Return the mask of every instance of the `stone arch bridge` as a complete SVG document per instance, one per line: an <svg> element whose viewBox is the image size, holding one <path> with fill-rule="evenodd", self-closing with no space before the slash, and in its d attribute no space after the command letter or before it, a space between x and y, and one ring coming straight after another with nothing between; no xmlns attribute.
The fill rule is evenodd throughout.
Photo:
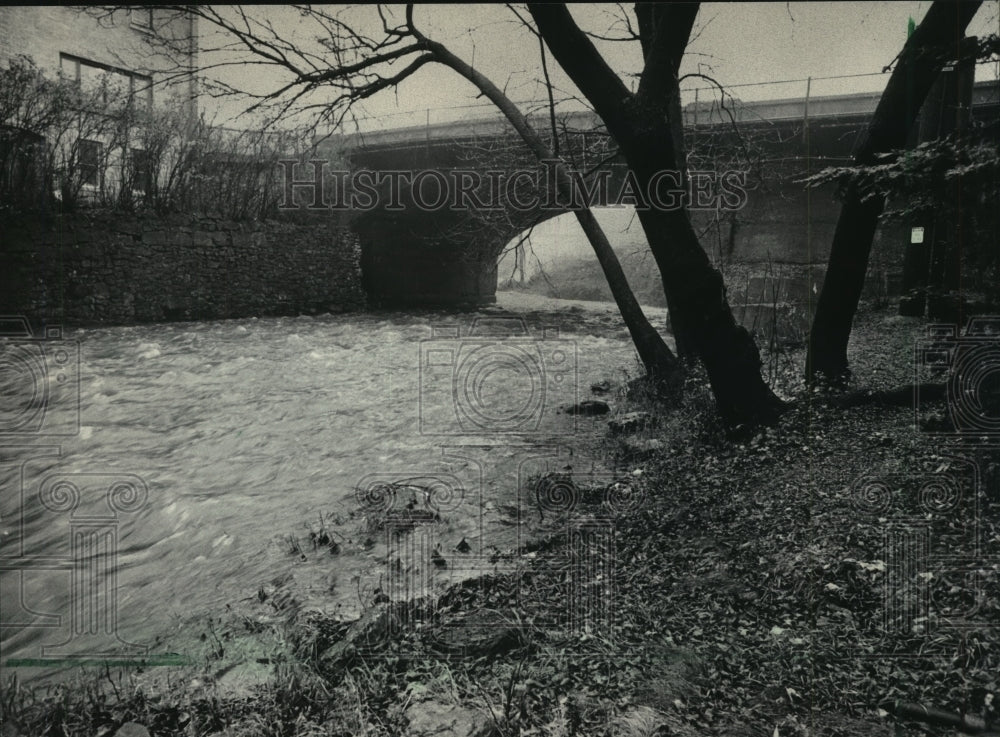
<svg viewBox="0 0 1000 737"><path fill-rule="evenodd" d="M507 244L529 226L565 212L545 189L546 168L535 162L504 118L491 118L409 127L328 139L317 157L348 161L352 177L367 172L353 187L360 206L351 207L348 221L361 241L363 278L371 303L384 306L478 305L495 301L498 256ZM689 169L721 174L723 170L746 171L745 195L735 208L716 187L692 216L702 233L716 229L703 243L715 261L791 266L804 276L798 291L811 290L820 282L839 209L830 189L807 192L798 180L825 167L848 162L852 146L873 113L880 94L868 93L741 103L722 110L715 104L688 105L684 110ZM573 159L579 172L603 166L609 206L629 201L624 167L614 156L608 136L594 114L583 111L560 117L557 128L562 152ZM972 115L997 119L998 93L996 82L975 85ZM903 248L901 233L881 233L881 239ZM536 130L548 131L548 116L531 119ZM519 207L494 207L515 199Z"/></svg>

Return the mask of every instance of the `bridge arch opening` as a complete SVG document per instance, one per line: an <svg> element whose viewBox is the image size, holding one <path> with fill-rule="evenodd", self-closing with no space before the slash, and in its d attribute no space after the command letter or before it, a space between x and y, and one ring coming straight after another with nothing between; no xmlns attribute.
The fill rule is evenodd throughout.
<svg viewBox="0 0 1000 737"><path fill-rule="evenodd" d="M501 291L529 293L561 299L610 302L614 300L593 249L572 212L560 214L520 232L504 246L497 263L497 288ZM594 215L605 232L640 303L652 307L666 307L662 282L634 208L630 206L592 207Z"/></svg>

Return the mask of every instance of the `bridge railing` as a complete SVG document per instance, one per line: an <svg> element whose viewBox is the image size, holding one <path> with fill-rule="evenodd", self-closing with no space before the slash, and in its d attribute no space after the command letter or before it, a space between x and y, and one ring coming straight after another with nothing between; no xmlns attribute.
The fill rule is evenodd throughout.
<svg viewBox="0 0 1000 737"><path fill-rule="evenodd" d="M685 126L762 122L796 119L807 121L812 117L854 116L872 114L877 104L889 73L842 75L730 85L721 90L696 74L681 84ZM327 134L329 139L346 148L377 147L422 140L433 141L480 136L509 135L510 127L490 102L354 117L352 130ZM580 130L603 129L600 119L576 100L556 106L561 125ZM1000 87L994 78L976 82L973 105L997 105L1000 100ZM522 101L517 104L538 129L550 127L547 101ZM868 91L859 91L859 87L868 87Z"/></svg>

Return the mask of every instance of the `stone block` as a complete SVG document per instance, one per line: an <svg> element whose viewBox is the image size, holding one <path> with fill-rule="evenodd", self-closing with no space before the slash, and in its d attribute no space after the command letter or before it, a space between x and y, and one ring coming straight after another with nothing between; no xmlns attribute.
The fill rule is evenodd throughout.
<svg viewBox="0 0 1000 737"><path fill-rule="evenodd" d="M253 244L251 238L251 234L243 231L232 232L232 243L235 248L244 250L250 248Z"/></svg>
<svg viewBox="0 0 1000 737"><path fill-rule="evenodd" d="M215 244L211 233L200 230L195 230L192 235L192 244L194 247L205 248L210 248Z"/></svg>
<svg viewBox="0 0 1000 737"><path fill-rule="evenodd" d="M143 232L141 239L142 244L153 246L162 246L168 243L167 233L162 230L153 230L149 231Z"/></svg>

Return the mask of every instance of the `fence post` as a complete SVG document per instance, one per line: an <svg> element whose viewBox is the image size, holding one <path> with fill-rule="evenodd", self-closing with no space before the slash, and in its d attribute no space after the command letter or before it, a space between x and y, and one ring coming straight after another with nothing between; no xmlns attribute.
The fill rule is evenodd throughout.
<svg viewBox="0 0 1000 737"><path fill-rule="evenodd" d="M803 139L803 143L808 143L809 123L809 108L811 88L811 76L807 78L806 91L804 101Z"/></svg>

